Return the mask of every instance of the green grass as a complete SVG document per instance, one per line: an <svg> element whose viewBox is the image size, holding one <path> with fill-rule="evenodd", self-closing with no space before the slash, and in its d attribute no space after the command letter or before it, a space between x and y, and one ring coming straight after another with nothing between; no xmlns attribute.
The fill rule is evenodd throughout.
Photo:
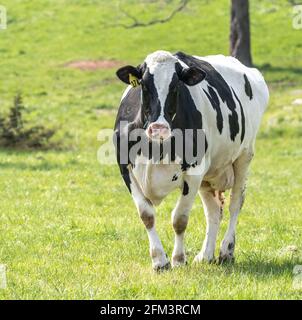
<svg viewBox="0 0 302 320"><path fill-rule="evenodd" d="M192 266L191 262L201 246L205 233L205 223L201 202L197 198L191 215L186 238L189 263L187 267L160 274L152 273L148 251L147 236L119 174L117 166L100 166L96 157L99 144L96 137L99 129L113 127L117 107L124 86L115 79L114 69L88 72L64 68L66 62L83 59L112 59L137 65L150 52L158 49L177 50L203 55L228 52L229 1L192 1L185 11L166 24L132 30L104 27L104 23L112 23L120 18L115 2L78 0L26 1L10 0L7 6L9 24L7 31L0 31L0 111L6 113L17 92L22 92L29 122L57 128L56 140L62 142L61 150L43 151L0 150L0 263L7 265L7 289L0 291L0 299L153 299L302 299L302 292L292 289L293 266L302 263L302 208L301 195L302 125L301 106L293 106L291 101L302 97L302 61L301 30L293 30L291 26L291 9L285 1L251 1L252 42L254 63L261 68L271 88L271 101L257 140L256 156L251 169L247 199L239 220L235 264L227 266L205 265ZM171 255L173 243L173 232L169 218L178 193L173 193L157 210L158 230L167 253ZM165 9L156 14L159 4L135 5L136 1L124 1L124 6L144 19L166 15ZM227 226L227 211L219 235L219 242ZM296 252L289 251L288 246L296 246Z"/></svg>

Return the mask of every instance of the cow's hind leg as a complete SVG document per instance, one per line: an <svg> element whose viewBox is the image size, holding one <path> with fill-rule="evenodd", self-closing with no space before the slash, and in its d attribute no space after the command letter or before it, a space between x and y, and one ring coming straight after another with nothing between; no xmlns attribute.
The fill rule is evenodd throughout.
<svg viewBox="0 0 302 320"><path fill-rule="evenodd" d="M207 223L206 236L205 240L204 240L201 252L195 257L194 262L199 262L204 261L209 263L214 262L215 258L214 258L216 243L217 236L219 229L223 213L223 197L221 192L215 191L209 187L201 187L200 191L200 195L202 200Z"/></svg>
<svg viewBox="0 0 302 320"><path fill-rule="evenodd" d="M150 254L152 262L152 266L155 271L159 271L171 268L170 267L170 263L168 259L158 235L156 231L155 224L155 210L151 202L144 196L142 191L133 174L130 169L129 175L130 185L130 190L133 199L136 206L141 219L146 228L149 240L150 248Z"/></svg>
<svg viewBox="0 0 302 320"><path fill-rule="evenodd" d="M219 263L228 262L234 261L235 237L235 231L238 217L240 210L243 206L245 195L245 188L248 170L249 165L253 156L253 152L246 152L239 157L233 164L234 172L234 183L231 194L230 207L229 206L230 214L230 220L228 228L221 245L219 259Z"/></svg>

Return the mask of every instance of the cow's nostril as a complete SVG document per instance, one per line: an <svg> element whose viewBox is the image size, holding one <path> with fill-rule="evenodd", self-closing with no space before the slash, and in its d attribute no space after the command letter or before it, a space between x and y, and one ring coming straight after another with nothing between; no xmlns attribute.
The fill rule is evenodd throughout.
<svg viewBox="0 0 302 320"><path fill-rule="evenodd" d="M165 139L169 137L170 133L170 128L167 126L163 124L152 123L154 124L150 124L147 130L147 134L150 138L155 139Z"/></svg>
<svg viewBox="0 0 302 320"><path fill-rule="evenodd" d="M158 124L151 124L150 127L151 130L165 130L169 129L166 125Z"/></svg>

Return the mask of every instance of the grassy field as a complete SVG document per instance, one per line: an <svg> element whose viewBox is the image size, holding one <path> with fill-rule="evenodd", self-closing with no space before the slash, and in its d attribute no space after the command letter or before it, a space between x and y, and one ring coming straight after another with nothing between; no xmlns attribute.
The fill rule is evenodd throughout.
<svg viewBox="0 0 302 320"><path fill-rule="evenodd" d="M205 222L201 202L197 198L191 215L186 238L189 266L160 274L152 273L146 233L138 217L132 201L120 177L117 166L100 166L96 157L98 148L97 133L101 128L112 128L119 100L124 86L114 77L115 69L84 71L64 67L66 63L75 60L92 60L109 59L138 65L149 52L161 49L204 55L228 52L229 0L202 1L192 0L187 9L166 24L134 29L113 28L107 25L120 21L130 22L119 12L116 1L76 0L28 1L11 0L6 4L8 15L8 29L0 32L0 113L6 113L17 92L21 92L26 106L26 118L33 123L56 128L55 142L59 144L58 148L45 151L33 151L0 149L0 263L7 266L7 289L0 289L0 299L250 299L302 299L302 291L293 290L293 266L302 263L302 205L301 196L302 176L301 171L302 149L302 105L291 104L295 99L302 98L302 30L292 30L291 8L286 1L251 1L252 42L254 63L261 69L270 86L271 100L257 140L256 156L251 169L247 199L239 220L235 264L226 266L206 265L190 265L200 248L205 232ZM167 253L171 256L173 241L173 230L169 218L178 193L173 193L157 210L158 230ZM172 1L167 8L160 8L162 2L132 1L121 1L123 7L145 20L160 16L164 18L177 1ZM228 214L226 211L219 238L219 242L227 225Z"/></svg>

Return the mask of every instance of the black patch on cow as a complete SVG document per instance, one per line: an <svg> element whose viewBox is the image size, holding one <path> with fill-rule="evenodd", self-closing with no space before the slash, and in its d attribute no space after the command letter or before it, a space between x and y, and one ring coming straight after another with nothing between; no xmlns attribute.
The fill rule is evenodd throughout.
<svg viewBox="0 0 302 320"><path fill-rule="evenodd" d="M164 109L164 116L167 121L172 128L172 120L174 117L176 112L177 106L177 102L179 85L178 78L176 72L175 72L170 83L169 88L168 94L165 102Z"/></svg>
<svg viewBox="0 0 302 320"><path fill-rule="evenodd" d="M220 73L209 63L203 60L198 59L194 57L181 52L174 54L177 58L187 64L189 67L196 66L200 68L206 72L206 80L209 84L211 86L215 88L222 101L225 102L228 108L232 112L229 116L230 137L233 142L236 136L239 132L238 115L236 111L236 104L233 97L231 90L229 86Z"/></svg>
<svg viewBox="0 0 302 320"><path fill-rule="evenodd" d="M193 155L196 156L197 154L197 130L202 129L203 125L202 115L197 108L189 90L183 82L178 82L178 91L177 101L176 114L172 122L172 130L176 129L180 129L182 132L184 138L185 136L185 129L193 129ZM186 149L186 143L191 142L184 139L183 142L183 155L177 154L182 160L181 168L183 172L190 168L192 163L187 163L186 159L184 154ZM207 150L207 141L205 138L205 153ZM202 158L196 160L200 165Z"/></svg>
<svg viewBox="0 0 302 320"><path fill-rule="evenodd" d="M118 131L115 132L116 139L114 140L116 144L115 146L116 150L116 154L117 160L120 170L122 177L130 193L131 193L131 188L130 186L131 182L129 174L129 171L126 164L120 164L120 132Z"/></svg>
<svg viewBox="0 0 302 320"><path fill-rule="evenodd" d="M184 172L190 168L192 166L184 161L181 165L181 170Z"/></svg>
<svg viewBox="0 0 302 320"><path fill-rule="evenodd" d="M222 112L221 112L219 99L215 91L212 87L208 86L208 90L209 92L203 89L209 100L212 105L213 108L216 112L216 121L217 127L221 135L223 128L223 119Z"/></svg>
<svg viewBox="0 0 302 320"><path fill-rule="evenodd" d="M195 168L197 165L198 164L196 160L191 166L191 167Z"/></svg>
<svg viewBox="0 0 302 320"><path fill-rule="evenodd" d="M145 129L148 125L148 124L153 122L157 120L160 114L161 110L160 101L159 103L158 94L155 86L154 79L154 75L150 73L149 68L145 71L145 72L141 81L142 93L142 110L144 127Z"/></svg>
<svg viewBox="0 0 302 320"><path fill-rule="evenodd" d="M177 181L178 177L175 173L173 177L172 176L172 181Z"/></svg>
<svg viewBox="0 0 302 320"><path fill-rule="evenodd" d="M245 116L241 101L240 101L233 88L232 89L233 93L240 106L241 116L241 142L242 144L245 134Z"/></svg>
<svg viewBox="0 0 302 320"><path fill-rule="evenodd" d="M129 171L126 165L122 165L121 167L121 171L122 177L130 193L131 193L131 186L130 188L131 182L129 174Z"/></svg>
<svg viewBox="0 0 302 320"><path fill-rule="evenodd" d="M183 190L183 195L186 196L189 192L189 187L186 181L184 181Z"/></svg>
<svg viewBox="0 0 302 320"><path fill-rule="evenodd" d="M253 97L253 94L250 82L249 81L247 76L245 75L247 74L244 74L245 86L245 92L247 96L248 96L251 101Z"/></svg>

